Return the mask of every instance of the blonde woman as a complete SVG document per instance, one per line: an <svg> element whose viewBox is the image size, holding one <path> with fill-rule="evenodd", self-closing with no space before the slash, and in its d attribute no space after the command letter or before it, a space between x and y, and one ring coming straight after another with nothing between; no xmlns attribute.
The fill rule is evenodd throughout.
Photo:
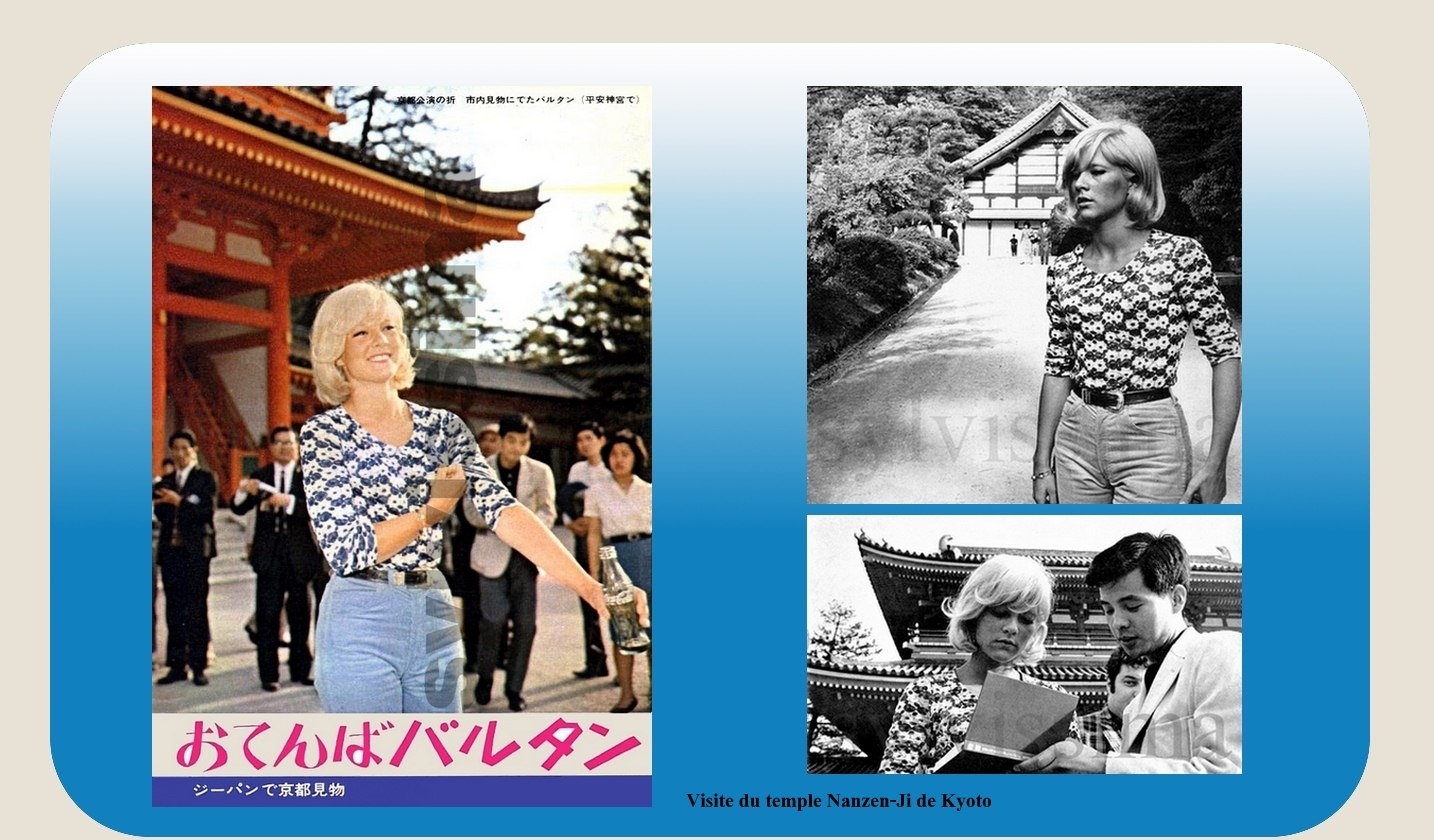
<svg viewBox="0 0 1434 840"><path fill-rule="evenodd" d="M1036 559L1000 554L987 560L974 570L958 595L943 602L942 611L950 619L948 637L954 650L971 654L965 663L955 670L921 677L909 684L898 701L880 765L881 773L930 773L935 763L964 739L986 676L992 673L1060 690L1058 686L1029 677L1014 667L1038 663L1045 655L1044 642L1053 605L1053 577Z"/></svg>
<svg viewBox="0 0 1434 840"><path fill-rule="evenodd" d="M1048 282L1049 339L1038 411L1037 444L1033 455L1032 494L1035 503L1219 503L1226 495L1226 461L1239 412L1241 393L1240 343L1206 253L1195 240L1153 229L1166 205L1155 148L1141 129L1125 121L1096 124L1077 135L1065 152L1062 176L1069 220L1089 233L1090 241L1053 261ZM1192 330L1212 368L1212 425L1208 458L1194 471L1189 433L1181 406L1172 394L1186 333Z"/></svg>
<svg viewBox="0 0 1434 840"><path fill-rule="evenodd" d="M373 283L357 283L333 292L321 305L312 328L311 355L319 398L334 407L302 424L301 463L313 527L320 547L334 574L328 585L316 632L316 683L324 712L461 712L463 656L451 594L438 568L442 555L441 525L466 493L496 534L604 614L601 585L584 571L544 524L510 495L481 456L469 427L455 414L405 401L398 392L414 382L413 362L398 301ZM645 617L646 597L639 595L639 612Z"/></svg>

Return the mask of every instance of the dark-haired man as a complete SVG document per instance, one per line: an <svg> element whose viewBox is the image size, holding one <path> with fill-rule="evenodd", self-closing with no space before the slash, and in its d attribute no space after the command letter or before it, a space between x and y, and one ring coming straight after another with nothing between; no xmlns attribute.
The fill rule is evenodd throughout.
<svg viewBox="0 0 1434 840"><path fill-rule="evenodd" d="M1144 659L1128 657L1118 646L1108 657L1106 667L1108 690L1107 702L1100 710L1078 717L1076 722L1083 742L1102 753L1120 752L1122 745L1122 712L1140 689L1147 669Z"/></svg>
<svg viewBox="0 0 1434 840"><path fill-rule="evenodd" d="M1096 588L1110 628L1126 656L1147 658L1149 665L1136 695L1123 712L1122 752L1105 754L1074 740L1063 741L1016 766L1017 772L1157 773L1240 773L1242 765L1242 675L1240 634L1228 631L1201 633L1188 626L1182 614L1188 599L1189 562L1185 550L1177 538L1137 532L1095 556L1085 582Z"/></svg>
<svg viewBox="0 0 1434 840"><path fill-rule="evenodd" d="M490 703L494 672L498 664L500 640L508 620L512 618L513 634L506 667L504 691L511 711L523 711L527 705L522 693L536 632L537 567L485 527L474 536L469 562L479 574L478 591L481 613L478 647L478 678L474 697L479 706ZM500 446L488 462L509 492L547 525L556 520L554 475L548 465L526 456L537 430L533 421L527 414L504 415L499 424ZM464 514L476 527L482 521L469 502L463 506Z"/></svg>
<svg viewBox="0 0 1434 840"><path fill-rule="evenodd" d="M287 615L290 637L288 662L291 681L305 685L315 684L311 676L312 656L308 640L310 623L309 584L316 579L324 561L311 533L299 466L297 440L291 426L277 426L270 433L270 450L273 461L240 483L231 509L239 515L258 507L249 561L256 574L256 641L260 685L267 692L278 691L279 675L278 649L281 611Z"/></svg>
<svg viewBox="0 0 1434 840"><path fill-rule="evenodd" d="M182 429L170 435L168 443L176 471L161 476L153 490L154 514L159 520L158 560L165 599L165 614L167 634L166 664L169 670L156 684L164 685L184 681L191 671L194 685L207 686L210 680L205 674L210 633L207 605L210 561L216 554L213 520L217 484L213 474L197 466L198 452L194 435Z"/></svg>

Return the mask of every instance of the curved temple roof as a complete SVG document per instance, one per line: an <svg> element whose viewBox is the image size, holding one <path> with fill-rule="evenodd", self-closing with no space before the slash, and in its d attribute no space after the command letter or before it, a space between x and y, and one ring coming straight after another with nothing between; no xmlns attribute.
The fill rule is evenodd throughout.
<svg viewBox="0 0 1434 840"><path fill-rule="evenodd" d="M323 152L434 192L493 208L534 211L546 201L538 198L538 186L514 191L490 191L481 189L478 177L463 182L416 172L396 162L382 160L345 143L337 142L293 122L285 120L207 87L156 87L190 102Z"/></svg>

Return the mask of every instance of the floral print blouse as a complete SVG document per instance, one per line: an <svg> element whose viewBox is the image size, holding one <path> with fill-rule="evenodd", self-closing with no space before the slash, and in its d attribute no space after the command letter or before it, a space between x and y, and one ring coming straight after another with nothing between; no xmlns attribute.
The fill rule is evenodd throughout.
<svg viewBox="0 0 1434 840"><path fill-rule="evenodd" d="M309 513L318 545L336 575L345 575L377 564L375 524L420 509L428 500L430 476L442 465L462 464L468 477L468 495L491 529L504 508L516 502L483 459L468 425L450 411L424 407L410 402L414 433L403 446L393 446L373 436L339 406L311 418L301 426L300 456ZM389 559L392 570L434 569L442 559L442 530L437 526L425 528L418 537Z"/></svg>
<svg viewBox="0 0 1434 840"><path fill-rule="evenodd" d="M978 691L963 684L954 670L918 678L909 684L898 701L879 768L879 773L931 773L933 765L965 739L979 695ZM1014 677L1023 681L1062 691L1060 686L1014 671ZM1076 737L1078 733L1073 720L1071 736Z"/></svg>
<svg viewBox="0 0 1434 840"><path fill-rule="evenodd" d="M1212 366L1241 355L1240 342L1204 249L1193 239L1152 230L1145 245L1125 267L1115 272L1092 273L1083 262L1084 245L1055 259L1047 286L1047 310L1050 322L1045 374L1071 378L1076 387L1115 392L1171 387L1175 384L1180 356L1187 332L1193 327L1200 348Z"/></svg>

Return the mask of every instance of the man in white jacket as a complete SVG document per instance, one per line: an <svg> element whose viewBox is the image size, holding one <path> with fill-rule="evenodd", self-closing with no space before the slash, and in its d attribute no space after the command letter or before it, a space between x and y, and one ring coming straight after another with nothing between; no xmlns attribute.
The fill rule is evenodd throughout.
<svg viewBox="0 0 1434 840"><path fill-rule="evenodd" d="M1145 658L1149 663L1143 684L1123 711L1123 751L1105 755L1077 741L1066 740L1016 766L1016 772L1154 773L1240 773L1242 768L1242 681L1241 634L1228 631L1201 633L1187 624L1182 614L1188 598L1189 561L1182 544L1172 535L1132 534L1094 557L1085 582L1096 588L1110 628L1126 656Z"/></svg>
<svg viewBox="0 0 1434 840"><path fill-rule="evenodd" d="M525 556L510 548L491 532L480 527L469 557L471 567L479 574L478 591L481 616L477 655L478 680L474 697L479 706L490 703L494 672L497 666L500 642L508 619L512 618L513 634L506 662L504 691L511 711L521 711L527 707L522 693L536 632L537 590L538 570ZM555 483L549 466L526 456L537 428L527 414L513 414L502 417L499 424L500 448L488 461L501 481L519 502L530 509L543 522L550 525L556 520ZM481 526L481 518L469 516L474 525ZM470 506L464 505L465 515L470 514Z"/></svg>

